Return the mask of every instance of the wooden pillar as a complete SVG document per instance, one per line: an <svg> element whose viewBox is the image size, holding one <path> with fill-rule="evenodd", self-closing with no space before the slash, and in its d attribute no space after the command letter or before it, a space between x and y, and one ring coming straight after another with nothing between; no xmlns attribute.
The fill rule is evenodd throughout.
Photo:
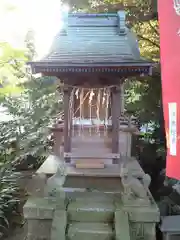
<svg viewBox="0 0 180 240"><path fill-rule="evenodd" d="M64 153L71 153L71 128L72 120L70 118L70 113L69 115L70 109L70 102L71 88L69 87L64 87ZM70 157L65 157L65 159L63 159L67 162L70 162Z"/></svg>
<svg viewBox="0 0 180 240"><path fill-rule="evenodd" d="M122 83L121 86L121 90L120 99L121 109L121 113L124 114L125 105L125 101L124 97L125 99L124 94L125 94L124 91L124 83Z"/></svg>
<svg viewBox="0 0 180 240"><path fill-rule="evenodd" d="M117 154L119 154L119 126L121 110L121 102L120 104L121 96L121 87L117 87L119 86L112 88L112 95L111 99L112 109L112 153ZM118 159L113 159L113 163L118 163Z"/></svg>

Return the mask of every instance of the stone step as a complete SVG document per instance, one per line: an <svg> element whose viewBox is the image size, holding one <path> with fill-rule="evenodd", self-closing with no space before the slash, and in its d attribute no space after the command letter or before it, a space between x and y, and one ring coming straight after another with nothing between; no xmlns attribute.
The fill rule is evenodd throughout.
<svg viewBox="0 0 180 240"><path fill-rule="evenodd" d="M106 201L100 202L95 201L92 199L79 199L78 201L74 201L69 204L67 209L68 215L68 219L69 221L82 222L90 222L109 223L114 222L114 215L115 207L113 203L114 202Z"/></svg>
<svg viewBox="0 0 180 240"><path fill-rule="evenodd" d="M72 201L89 201L89 199L93 199L94 202L110 202L112 205L114 201L119 201L120 198L121 200L121 195L120 190L115 192L116 191L108 192L104 192L93 190L89 190L81 188L64 188L64 190L66 193L66 197Z"/></svg>
<svg viewBox="0 0 180 240"><path fill-rule="evenodd" d="M67 235L69 240L78 240L82 239L87 240L113 240L114 238L114 234L112 229L112 225L101 223L95 223L97 222L91 223L83 223L73 222L73 223L69 225Z"/></svg>

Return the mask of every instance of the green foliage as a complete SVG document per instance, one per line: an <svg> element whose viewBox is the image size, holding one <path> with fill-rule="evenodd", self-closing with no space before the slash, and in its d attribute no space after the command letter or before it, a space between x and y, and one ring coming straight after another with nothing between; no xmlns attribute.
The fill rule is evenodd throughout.
<svg viewBox="0 0 180 240"><path fill-rule="evenodd" d="M32 79L24 84L23 83L24 92L20 96L12 97L4 97L2 104L7 108L10 114L14 116L14 120L10 122L6 123L1 123L0 127L2 131L0 142L3 147L6 154L7 155L10 150L10 154L13 158L12 152L14 152L17 160L22 162L22 159L26 159L29 155L38 157L38 158L46 156L47 147L47 138L49 134L48 127L54 120L61 109L62 100L60 95L59 102L56 95L56 81L52 78L45 78ZM15 145L12 150L12 144L15 143Z"/></svg>
<svg viewBox="0 0 180 240"><path fill-rule="evenodd" d="M56 78L44 77L35 78L26 72L26 61L31 60L36 54L33 41L33 31L28 31L25 41L28 48L22 50L14 49L7 43L1 43L0 46L1 53L0 58L0 82L1 86L0 91L0 106L7 108L7 113L12 116L12 120L6 122L0 121L0 198L0 234L2 231L2 235L7 234L9 226L15 221L21 224L22 216L22 209L20 209L21 201L24 197L24 193L19 189L18 184L19 176L16 170L27 170L31 168L37 169L44 159L49 149L47 138L49 134L48 127L61 111L62 109L62 97L60 93L56 94Z"/></svg>
<svg viewBox="0 0 180 240"><path fill-rule="evenodd" d="M19 210L19 209L21 202L20 198L21 199L25 197L25 194L22 195L22 191L21 193L18 183L19 178L20 179L21 175L13 169L11 165L7 164L1 166L0 171L0 237L5 236L8 234L8 230L10 226L13 222L13 218L16 216L18 219L19 224L22 224L23 219L22 214Z"/></svg>
<svg viewBox="0 0 180 240"><path fill-rule="evenodd" d="M32 60L36 54L34 40L34 31L29 30L25 38L26 49L22 50L13 49L8 43L2 43L2 54L0 60L1 64L0 66L1 72L6 71L5 75L8 80L7 85L2 84L0 95L0 102L1 106L5 107L10 115L13 116L13 120L6 123L4 122L0 122L0 127L1 131L0 142L2 152L1 159L2 162L10 161L17 162L21 162L28 159L29 155L33 157L34 165L36 165L35 158L42 159L46 156L47 150L47 137L49 133L48 129L48 125L50 125L54 119L61 110L62 97L58 93L59 99L56 95L56 79L52 77L43 77L35 78L26 72L25 66L26 60ZM18 93L13 91L15 87L21 90ZM10 86L12 92L6 90ZM31 164L27 164L28 168Z"/></svg>
<svg viewBox="0 0 180 240"><path fill-rule="evenodd" d="M25 54L24 50L15 49L10 46L10 44L3 42L4 43L0 43L0 81L1 87L5 87L9 85L14 86L19 82L25 78L25 63L27 59L25 56Z"/></svg>

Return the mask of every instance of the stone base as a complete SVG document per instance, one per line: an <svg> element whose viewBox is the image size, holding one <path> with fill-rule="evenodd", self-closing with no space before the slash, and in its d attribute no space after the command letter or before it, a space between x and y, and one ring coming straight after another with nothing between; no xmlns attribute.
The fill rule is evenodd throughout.
<svg viewBox="0 0 180 240"><path fill-rule="evenodd" d="M28 222L28 231L27 240L50 240L51 229L52 221L52 220L48 219L50 220L34 219L29 219Z"/></svg>
<svg viewBox="0 0 180 240"><path fill-rule="evenodd" d="M108 225L110 224L98 223L89 223L75 222L69 226L68 233L68 239L71 240L110 240L114 239L114 234L112 230L112 226ZM61 239L60 237L59 239Z"/></svg>
<svg viewBox="0 0 180 240"><path fill-rule="evenodd" d="M88 199L83 195L79 198L69 200L68 205L61 204L67 202L57 198L30 198L25 205L24 210L24 215L28 222L28 231L27 240L78 240L83 239L90 240L94 239L103 240L110 240L114 239L119 240L155 240L155 225L159 218L159 213L155 203L154 205L134 207L133 205L129 206L125 206L119 197L118 199L112 194L111 202L107 194L107 200L104 193L101 201L93 197L94 193L88 192Z"/></svg>
<svg viewBox="0 0 180 240"><path fill-rule="evenodd" d="M151 205L150 199L149 198L143 199L130 199L125 196L122 196L122 201L124 206L128 207L129 206L131 207L132 206L134 207L145 206L147 207Z"/></svg>
<svg viewBox="0 0 180 240"><path fill-rule="evenodd" d="M120 176L115 174L114 177L107 170L97 169L90 171L76 169L76 172L69 175L65 178L66 171L63 171L63 164L60 165L57 172L53 177L49 178L43 192L44 194L40 197L33 197L28 200L24 207L24 215L28 223L28 229L27 240L97 240L110 240L114 239L119 240L155 240L155 225L159 220L159 212L156 205L153 201L152 197L148 196L147 202L142 203L141 200L126 201L122 189ZM68 188L64 189L63 186L65 187L69 186L72 192L68 192ZM74 193L71 189L79 188ZM93 187L90 188L87 191L87 187Z"/></svg>
<svg viewBox="0 0 180 240"><path fill-rule="evenodd" d="M62 210L58 209L63 206L62 205L58 205L58 199L55 200L46 198L30 198L27 202L24 207L24 215L27 220L28 224L28 227L27 240L58 240L60 239L65 240L65 232L67 223L66 220L66 211L64 205Z"/></svg>
<svg viewBox="0 0 180 240"><path fill-rule="evenodd" d="M56 210L54 216L52 223L51 238L51 240L65 240L66 238L66 233L67 219L67 215L65 210Z"/></svg>

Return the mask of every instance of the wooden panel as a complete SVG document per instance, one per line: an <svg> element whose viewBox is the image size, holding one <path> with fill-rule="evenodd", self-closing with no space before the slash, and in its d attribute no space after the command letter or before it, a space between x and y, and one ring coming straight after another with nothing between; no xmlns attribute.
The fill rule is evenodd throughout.
<svg viewBox="0 0 180 240"><path fill-rule="evenodd" d="M88 161L90 162L83 162L83 159L81 163L80 160L77 164L77 161L75 165L77 169L103 169L105 167L104 163L100 163L96 161L94 162L90 161L92 162Z"/></svg>
<svg viewBox="0 0 180 240"><path fill-rule="evenodd" d="M96 155L101 155L105 156L106 154L111 153L112 139L112 133L110 132L109 131L108 136L104 136L104 133L100 132L100 137L98 133L91 134L91 137L89 134L88 130L84 131L84 135L79 136L78 134L78 130L75 130L77 131L73 131L74 135L72 138L72 146L71 150L72 154L78 155L79 152L80 154L81 155L87 153L86 157L87 156L92 152L96 152L98 154ZM129 156L131 155L131 151L127 150L131 148L130 144L128 140L128 132L121 132L120 130L119 135L119 153L124 156ZM59 155L60 147L63 143L64 138L63 133L59 132L54 132L55 141L54 150L55 155Z"/></svg>
<svg viewBox="0 0 180 240"><path fill-rule="evenodd" d="M109 131L108 136L103 136L105 135L101 132L99 137L98 133L91 134L91 136L89 136L89 132L88 131L84 131L84 135L80 136L79 137L77 131L76 131L73 138L72 139L72 153L73 153L77 156L79 152L79 156L83 154L87 156L92 154L92 152L98 156L102 156L103 157L107 154L112 152L112 133L110 132ZM119 144L119 153L122 155L127 156L125 155L130 156L131 154L132 153L128 150L131 148L130 143L128 139L128 135L131 133L125 132L121 132L120 130L118 138Z"/></svg>
<svg viewBox="0 0 180 240"><path fill-rule="evenodd" d="M108 131L104 130L99 130L97 126L92 127L92 125L90 126L82 126L82 130L80 125L79 130L74 129L73 131L72 144L72 151L71 149L72 154L72 158L97 158L108 159L111 152L111 141L108 136ZM85 110L88 116L88 109L85 105L84 108L84 112ZM96 114L96 109L94 109L94 114ZM100 114L102 114L103 116L103 114L102 110ZM112 158L112 156L109 157Z"/></svg>

